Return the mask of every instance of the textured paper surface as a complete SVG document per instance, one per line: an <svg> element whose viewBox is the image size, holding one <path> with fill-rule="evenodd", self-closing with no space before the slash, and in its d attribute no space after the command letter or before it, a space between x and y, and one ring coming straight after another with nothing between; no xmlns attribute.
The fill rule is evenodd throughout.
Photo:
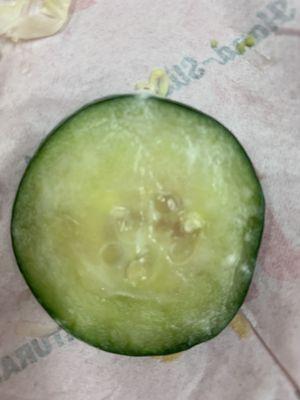
<svg viewBox="0 0 300 400"><path fill-rule="evenodd" d="M299 398L300 374L300 159L300 3L296 0L249 1L215 0L77 0L69 24L63 32L50 38L14 45L1 42L0 77L0 346L0 400L122 400L241 400L295 400ZM179 355L165 358L130 358L106 353L73 339L57 327L32 296L19 272L12 252L9 232L11 208L16 189L29 159L45 135L63 118L87 102L110 94L132 92L136 82L147 79L153 67L164 67L168 69L172 83L170 97L191 105L213 116L234 132L251 157L262 181L267 203L266 227L261 251L252 286L239 318L216 338ZM252 29L258 38L256 46L241 56L235 52L235 40ZM218 39L219 49L210 48L210 39Z"/></svg>

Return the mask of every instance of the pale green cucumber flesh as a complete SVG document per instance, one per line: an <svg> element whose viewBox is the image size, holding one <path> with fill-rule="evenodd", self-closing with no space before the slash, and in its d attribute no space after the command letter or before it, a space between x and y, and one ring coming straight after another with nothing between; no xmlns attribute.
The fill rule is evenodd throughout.
<svg viewBox="0 0 300 400"><path fill-rule="evenodd" d="M129 95L110 98L96 102L80 110L57 127L41 146L31 161L21 182L14 205L12 220L12 235L14 251L21 271L36 297L58 323L82 340L105 350L122 354L139 355L166 354L183 350L215 336L229 323L244 300L252 277L263 228L264 212L264 200L262 190L250 161L241 146L229 131L213 119L188 107L166 100Z"/></svg>

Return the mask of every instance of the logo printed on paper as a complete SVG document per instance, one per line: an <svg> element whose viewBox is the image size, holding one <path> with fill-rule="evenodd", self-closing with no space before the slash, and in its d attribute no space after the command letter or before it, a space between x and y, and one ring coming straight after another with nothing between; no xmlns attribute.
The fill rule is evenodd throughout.
<svg viewBox="0 0 300 400"><path fill-rule="evenodd" d="M63 347L75 339L60 328L48 335L39 338L35 338L19 347L14 351L8 355L4 356L0 359L0 383L5 381L14 375L20 372L26 368L31 364L38 362L39 360L48 356L56 348Z"/></svg>
<svg viewBox="0 0 300 400"><path fill-rule="evenodd" d="M240 57L242 56L236 49L237 43L244 39L245 35L235 38L230 44L211 49L213 50L214 55L206 59L199 61L192 57L188 56L184 57L178 64L165 68L170 78L171 83L169 93L170 94L187 86L193 81L202 79L205 75L207 68L215 64L225 65L235 60L236 57ZM256 14L260 22L256 24L249 30L248 34L253 36L257 44L278 30L279 26L294 19L296 14L296 10L288 6L287 0L276 0L271 2L262 10Z"/></svg>

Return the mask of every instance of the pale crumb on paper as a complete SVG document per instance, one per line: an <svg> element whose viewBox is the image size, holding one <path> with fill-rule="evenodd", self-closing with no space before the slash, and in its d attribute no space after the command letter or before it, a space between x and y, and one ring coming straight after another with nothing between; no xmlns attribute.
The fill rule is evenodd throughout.
<svg viewBox="0 0 300 400"><path fill-rule="evenodd" d="M237 43L236 47L236 51L240 54L244 54L246 50L246 47L244 41L243 41L239 43Z"/></svg>
<svg viewBox="0 0 300 400"><path fill-rule="evenodd" d="M53 35L62 29L67 21L72 0L44 0L42 3L37 0L16 0L6 4L0 4L0 34L13 41L36 39Z"/></svg>
<svg viewBox="0 0 300 400"><path fill-rule="evenodd" d="M238 313L232 321L231 320L230 326L233 330L239 337L241 339L245 339L252 335L252 329L249 322L248 321L241 313Z"/></svg>
<svg viewBox="0 0 300 400"><path fill-rule="evenodd" d="M169 90L170 82L169 77L165 70L161 68L154 68L151 73L148 81L144 82L140 82L135 85L135 89L137 90L148 91L156 95L163 97L167 96Z"/></svg>
<svg viewBox="0 0 300 400"><path fill-rule="evenodd" d="M160 361L165 363L172 362L178 360L181 356L181 351L180 353L176 353L164 356L154 356L152 357Z"/></svg>
<svg viewBox="0 0 300 400"><path fill-rule="evenodd" d="M43 324L38 322L25 321L21 321L16 324L15 329L15 334L20 337L41 337L50 334L57 328L57 324L54 322L48 322Z"/></svg>
<svg viewBox="0 0 300 400"><path fill-rule="evenodd" d="M211 47L213 48L217 48L218 46L218 41L214 39L213 38L210 42Z"/></svg>
<svg viewBox="0 0 300 400"><path fill-rule="evenodd" d="M244 54L246 50L246 47L253 47L256 43L256 41L253 35L248 35L245 39L238 43L237 43L236 47L236 51L240 54Z"/></svg>
<svg viewBox="0 0 300 400"><path fill-rule="evenodd" d="M254 36L252 35L248 35L244 41L245 45L248 47L252 47L254 46L256 42Z"/></svg>

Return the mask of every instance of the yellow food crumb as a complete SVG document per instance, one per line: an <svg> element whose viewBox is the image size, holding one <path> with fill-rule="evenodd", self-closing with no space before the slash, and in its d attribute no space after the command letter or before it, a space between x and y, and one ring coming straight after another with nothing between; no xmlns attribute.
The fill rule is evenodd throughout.
<svg viewBox="0 0 300 400"><path fill-rule="evenodd" d="M217 48L218 46L218 41L214 39L212 39L210 43L211 47L213 48Z"/></svg>
<svg viewBox="0 0 300 400"><path fill-rule="evenodd" d="M164 356L154 356L153 358L157 359L162 362L166 363L175 361L181 357L181 353L175 353L173 354L172 354Z"/></svg>
<svg viewBox="0 0 300 400"><path fill-rule="evenodd" d="M169 77L165 70L161 68L157 68L153 69L150 75L149 80L145 82L141 82L136 84L135 87L136 90L142 90L149 91L154 94L160 96L164 97L167 96L169 89L170 82Z"/></svg>
<svg viewBox="0 0 300 400"><path fill-rule="evenodd" d="M245 42L243 41L241 42L240 42L236 45L236 49L239 54L244 54L246 50Z"/></svg>
<svg viewBox="0 0 300 400"><path fill-rule="evenodd" d="M238 335L240 339L244 339L250 336L252 332L252 329L248 320L240 313L235 316L235 318L231 321L230 325L234 332Z"/></svg>
<svg viewBox="0 0 300 400"><path fill-rule="evenodd" d="M246 50L246 47L252 47L254 46L256 42L254 36L252 35L248 35L244 40L238 43L237 42L236 49L239 54L244 54Z"/></svg>
<svg viewBox="0 0 300 400"><path fill-rule="evenodd" d="M248 47L252 47L254 46L256 42L254 36L252 35L248 35L244 41L245 45Z"/></svg>

